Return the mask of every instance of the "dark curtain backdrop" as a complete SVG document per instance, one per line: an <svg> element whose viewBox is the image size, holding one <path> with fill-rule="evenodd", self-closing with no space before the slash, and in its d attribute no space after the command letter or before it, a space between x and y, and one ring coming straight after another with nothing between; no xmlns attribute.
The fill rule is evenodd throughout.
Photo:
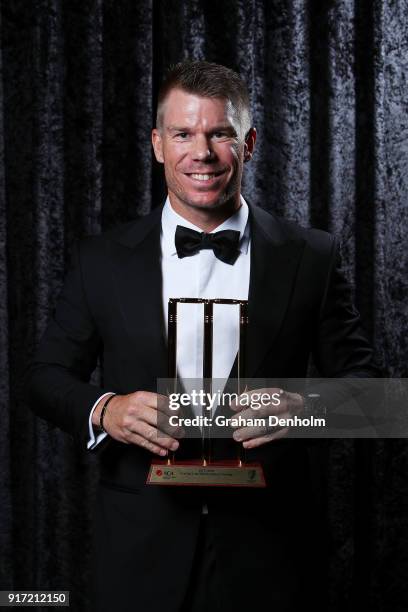
<svg viewBox="0 0 408 612"><path fill-rule="evenodd" d="M71 589L72 611L86 611L91 504L98 470L93 457L75 448L63 434L33 416L23 398L23 375L60 291L73 240L149 212L164 197L161 170L153 161L149 141L158 86L167 64L186 58L215 60L239 70L249 85L258 137L256 156L246 168L244 194L252 202L303 224L327 229L342 238L346 271L355 291L356 300L379 359L389 377L408 376L407 315L408 277L407 233L408 161L408 0L337 0L317 2L302 0L137 0L1 0L0 117L0 361L1 365L0 472L0 540L1 588ZM331 610L408 610L408 446L405 440L334 440L325 466L330 544L329 555Z"/></svg>

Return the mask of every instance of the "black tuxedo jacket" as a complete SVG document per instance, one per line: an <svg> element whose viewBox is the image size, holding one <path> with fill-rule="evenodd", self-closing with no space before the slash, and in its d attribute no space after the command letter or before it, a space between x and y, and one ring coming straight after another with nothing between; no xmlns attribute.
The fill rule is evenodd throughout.
<svg viewBox="0 0 408 612"><path fill-rule="evenodd" d="M106 609L154 611L165 605L168 612L176 612L186 590L203 500L209 505L209 518L215 530L226 598L235 612L247 603L254 607L254 594L270 597L271 609L289 609L305 585L305 537L316 517L305 443L301 440L282 440L248 452L248 460L262 460L269 486L263 490L200 489L144 486L152 455L146 450L109 439L97 449L102 471L96 509L96 537L95 570L99 612ZM89 412L94 402L105 390L125 394L139 390L157 391L156 378L166 377L167 356L163 316L160 254L161 206L149 215L105 233L84 239L78 245L58 305L39 346L26 383L34 412L61 428L86 448ZM311 354L322 377L375 376L371 349L362 333L349 288L341 271L337 241L325 231L305 229L250 205L251 241L251 266L249 296L249 319L246 376L262 378L305 378ZM99 356L103 365L103 388L88 383ZM184 440L179 453L190 454L195 450ZM310 548L306 556L310 566Z"/></svg>

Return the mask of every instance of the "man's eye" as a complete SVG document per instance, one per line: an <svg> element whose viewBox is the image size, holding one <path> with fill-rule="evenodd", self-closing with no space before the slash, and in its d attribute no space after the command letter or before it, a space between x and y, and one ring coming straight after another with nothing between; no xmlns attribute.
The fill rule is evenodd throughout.
<svg viewBox="0 0 408 612"><path fill-rule="evenodd" d="M188 133L184 132L179 132L181 133L177 133L176 136L177 137L182 139L186 139L188 135Z"/></svg>
<svg viewBox="0 0 408 612"><path fill-rule="evenodd" d="M224 132L216 132L212 135L216 138L222 138L227 136L228 135Z"/></svg>

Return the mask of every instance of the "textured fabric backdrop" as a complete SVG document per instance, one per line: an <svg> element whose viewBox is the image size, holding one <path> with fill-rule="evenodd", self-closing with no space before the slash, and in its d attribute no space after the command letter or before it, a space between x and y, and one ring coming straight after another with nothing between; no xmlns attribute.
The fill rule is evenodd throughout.
<svg viewBox="0 0 408 612"><path fill-rule="evenodd" d="M63 434L33 416L24 401L22 387L23 375L59 293L73 240L150 211L163 197L161 169L154 163L149 143L158 86L167 64L186 58L216 60L240 71L249 85L258 135L256 155L246 169L244 194L253 202L304 224L328 229L343 239L345 266L377 356L390 376L408 376L407 315L408 275L407 235L408 159L408 0L337 0L318 2L302 0L161 0L1 0L0 115L0 362L1 366L0 471L0 588L71 589L73 612L86 610L88 544L91 526L90 510L97 473L94 458L77 450ZM355 610L408 610L408 445L404 440L376 441L334 441L326 466L330 554L331 611Z"/></svg>

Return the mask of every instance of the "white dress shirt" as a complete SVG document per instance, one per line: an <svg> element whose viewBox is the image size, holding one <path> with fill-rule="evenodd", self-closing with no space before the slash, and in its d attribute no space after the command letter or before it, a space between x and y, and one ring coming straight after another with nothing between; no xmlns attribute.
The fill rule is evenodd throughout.
<svg viewBox="0 0 408 612"><path fill-rule="evenodd" d="M211 249L204 249L191 256L179 258L175 246L175 235L177 224L201 232L201 229L188 221L174 211L167 197L162 214L161 251L163 314L167 329L168 298L205 298L248 299L250 272L250 246L249 209L244 199L241 195L241 205L237 212L212 231L235 230L240 232L239 249L240 253L233 266L217 259ZM203 362L203 304L178 304L177 353L178 374L188 388L187 379L202 379ZM227 380L236 357L239 339L239 305L215 305L214 310L213 347L213 378ZM92 417L93 411L100 400L109 393L98 398L91 410L89 421L89 439L87 445L88 449L93 449L108 434L100 433L96 437L92 425Z"/></svg>

